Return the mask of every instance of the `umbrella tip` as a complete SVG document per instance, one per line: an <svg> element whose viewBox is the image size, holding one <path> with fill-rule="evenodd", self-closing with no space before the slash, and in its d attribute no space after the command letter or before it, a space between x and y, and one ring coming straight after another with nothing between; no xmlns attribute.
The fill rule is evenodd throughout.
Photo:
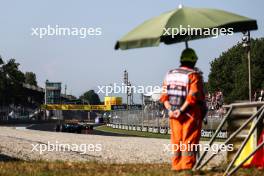
<svg viewBox="0 0 264 176"><path fill-rule="evenodd" d="M183 5L181 4L179 4L178 8L181 9L183 8Z"/></svg>

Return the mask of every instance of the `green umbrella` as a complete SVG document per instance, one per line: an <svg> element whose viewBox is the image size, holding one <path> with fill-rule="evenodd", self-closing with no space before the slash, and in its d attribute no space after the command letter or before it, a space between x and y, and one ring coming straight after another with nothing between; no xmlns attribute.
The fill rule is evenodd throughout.
<svg viewBox="0 0 264 176"><path fill-rule="evenodd" d="M159 16L146 21L142 24L137 27L119 40L116 44L115 49L122 49L122 50L134 48L140 48L145 47L158 46L162 42L166 44L169 44L202 38L215 36L216 29L227 30L231 28L233 32L240 32L252 30L257 30L257 21L243 16L221 10L213 9L199 8L181 7L177 9L163 14ZM188 29L190 32L184 35L176 34L177 30L178 32L182 29ZM196 29L198 32L194 33ZM224 33L229 33L227 32L221 31Z"/></svg>

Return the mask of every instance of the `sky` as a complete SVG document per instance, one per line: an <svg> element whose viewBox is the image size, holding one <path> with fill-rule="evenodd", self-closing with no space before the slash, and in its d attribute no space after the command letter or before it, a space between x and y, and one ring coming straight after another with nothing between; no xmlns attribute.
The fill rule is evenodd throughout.
<svg viewBox="0 0 264 176"><path fill-rule="evenodd" d="M163 78L168 70L179 66L179 59L181 52L185 47L184 43L169 45L162 44L158 47L128 50L126 51L114 50L115 42L132 29L146 20L165 12L176 8L181 4L184 6L214 8L228 11L252 18L257 20L259 29L250 33L253 38L264 36L264 18L263 14L264 0L256 0L252 1L248 0L239 1L235 0L186 0L182 1L174 0L135 0L131 1L127 0L73 0L69 1L61 0L51 0L41 1L27 0L23 1L19 0L11 0L5 1L1 0L0 23L0 55L6 60L13 58L22 65L20 67L24 72L29 71L36 73L38 82L40 86L44 86L45 80L58 81L67 84L67 92L76 96L80 95L86 91L92 89L98 90L98 86L120 83L123 81L123 71L128 70L129 74L129 78L133 85L161 85ZM210 62L215 58L219 57L221 53L241 41L242 35L240 32L231 36L221 36L217 38L204 39L189 42L189 46L195 49L199 58L197 65L203 72L207 81L210 70ZM102 29L102 35L98 36L89 36L83 39L75 36L51 36L40 38L36 36L32 36L32 28L48 27L46 25L65 27L89 27Z"/></svg>

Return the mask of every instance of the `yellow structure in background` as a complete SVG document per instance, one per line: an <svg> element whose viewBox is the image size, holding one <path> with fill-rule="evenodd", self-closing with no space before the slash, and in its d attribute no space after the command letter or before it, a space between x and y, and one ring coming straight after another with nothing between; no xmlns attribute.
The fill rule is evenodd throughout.
<svg viewBox="0 0 264 176"><path fill-rule="evenodd" d="M122 97L108 97L110 96L104 98L104 103L106 106L117 105L122 105Z"/></svg>
<svg viewBox="0 0 264 176"><path fill-rule="evenodd" d="M52 104L42 105L42 109L51 110L69 110L86 111L90 111L94 110L103 111L110 111L112 105L122 105L122 97L105 97L104 100L104 105L84 105L66 104Z"/></svg>

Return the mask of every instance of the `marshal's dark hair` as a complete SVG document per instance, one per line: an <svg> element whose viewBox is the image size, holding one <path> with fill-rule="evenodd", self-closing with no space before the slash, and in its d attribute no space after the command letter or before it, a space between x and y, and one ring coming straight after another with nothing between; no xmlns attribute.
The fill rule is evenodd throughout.
<svg viewBox="0 0 264 176"><path fill-rule="evenodd" d="M196 62L192 62L185 61L181 62L181 66L188 67L188 68L192 68L192 70L195 66Z"/></svg>

